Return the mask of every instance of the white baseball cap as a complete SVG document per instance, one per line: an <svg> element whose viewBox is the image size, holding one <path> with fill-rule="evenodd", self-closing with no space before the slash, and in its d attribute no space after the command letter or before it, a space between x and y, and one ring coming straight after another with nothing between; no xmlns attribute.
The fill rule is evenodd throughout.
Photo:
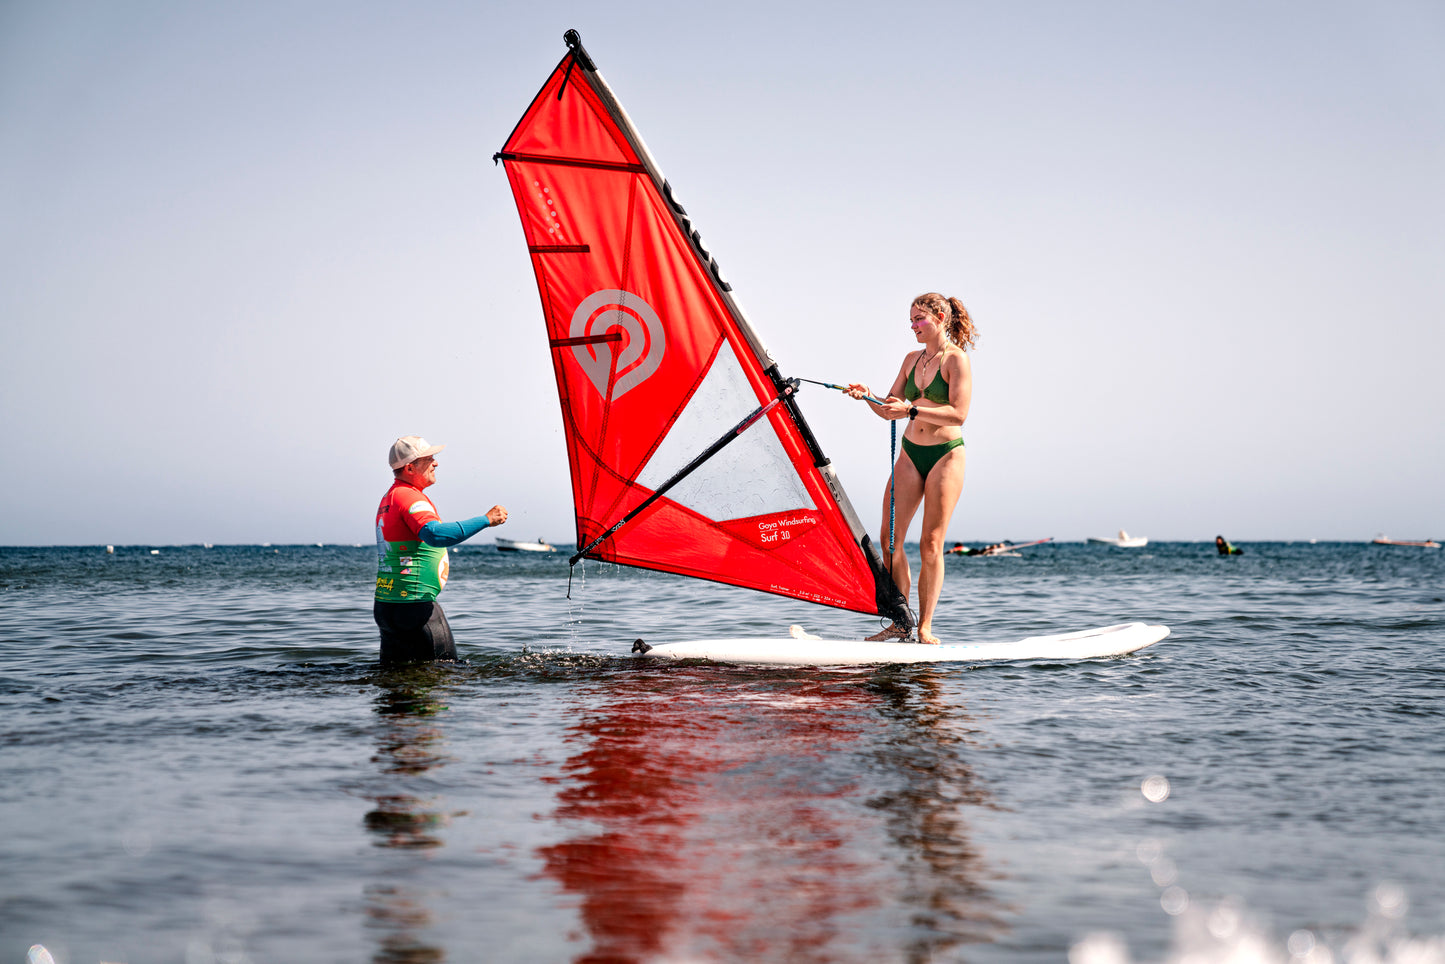
<svg viewBox="0 0 1445 964"><path fill-rule="evenodd" d="M431 445L423 438L419 436L406 436L397 439L391 446L389 454L389 464L393 470L398 469L420 458L431 456L445 448L445 445Z"/></svg>

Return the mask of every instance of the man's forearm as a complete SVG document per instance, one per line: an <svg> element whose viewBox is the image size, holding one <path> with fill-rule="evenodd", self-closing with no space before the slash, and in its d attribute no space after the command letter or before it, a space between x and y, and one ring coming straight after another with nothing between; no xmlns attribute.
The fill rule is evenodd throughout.
<svg viewBox="0 0 1445 964"><path fill-rule="evenodd" d="M490 520L484 515L457 522L446 522L436 521L428 523L418 533L420 539L428 545L435 547L448 547L461 543L490 525Z"/></svg>

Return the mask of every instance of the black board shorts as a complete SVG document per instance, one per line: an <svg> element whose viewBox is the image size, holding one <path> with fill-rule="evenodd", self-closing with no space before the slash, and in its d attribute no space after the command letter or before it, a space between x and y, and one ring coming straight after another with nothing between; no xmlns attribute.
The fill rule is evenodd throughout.
<svg viewBox="0 0 1445 964"><path fill-rule="evenodd" d="M373 615L381 636L380 657L382 663L393 663L457 659L452 633L441 605L435 601L404 603L374 601Z"/></svg>

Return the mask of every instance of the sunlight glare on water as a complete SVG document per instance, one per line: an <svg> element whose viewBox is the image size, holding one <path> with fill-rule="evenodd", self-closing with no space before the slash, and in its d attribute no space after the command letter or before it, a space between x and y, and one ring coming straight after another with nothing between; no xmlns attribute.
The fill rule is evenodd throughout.
<svg viewBox="0 0 1445 964"><path fill-rule="evenodd" d="M1170 797L1170 785L1168 779L1161 775L1152 775L1142 781L1141 790L1145 799L1152 803L1161 803Z"/></svg>
<svg viewBox="0 0 1445 964"><path fill-rule="evenodd" d="M1176 915L1171 948L1161 960L1165 964L1445 964L1445 936L1420 938L1402 932L1395 919L1386 914L1380 898L1382 891L1392 910L1407 902L1400 886L1384 881L1371 893L1369 901L1374 911L1362 926L1325 937L1309 929L1294 929L1283 942L1277 941L1262 922L1247 911L1239 897L1225 898L1207 910L1189 910ZM1087 935L1072 945L1068 955L1069 964L1135 964L1127 943L1118 933L1101 931Z"/></svg>

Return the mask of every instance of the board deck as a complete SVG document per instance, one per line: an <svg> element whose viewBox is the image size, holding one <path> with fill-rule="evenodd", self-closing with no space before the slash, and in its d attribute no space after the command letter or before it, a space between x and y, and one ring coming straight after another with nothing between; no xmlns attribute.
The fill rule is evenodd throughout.
<svg viewBox="0 0 1445 964"><path fill-rule="evenodd" d="M1063 634L1031 637L1013 642L928 645L908 642L818 639L814 638L754 638L681 641L633 648L646 658L701 659L746 665L827 666L933 662L965 662L995 660L1072 660L1116 656L1136 652L1165 638L1169 633L1167 626L1129 623Z"/></svg>

